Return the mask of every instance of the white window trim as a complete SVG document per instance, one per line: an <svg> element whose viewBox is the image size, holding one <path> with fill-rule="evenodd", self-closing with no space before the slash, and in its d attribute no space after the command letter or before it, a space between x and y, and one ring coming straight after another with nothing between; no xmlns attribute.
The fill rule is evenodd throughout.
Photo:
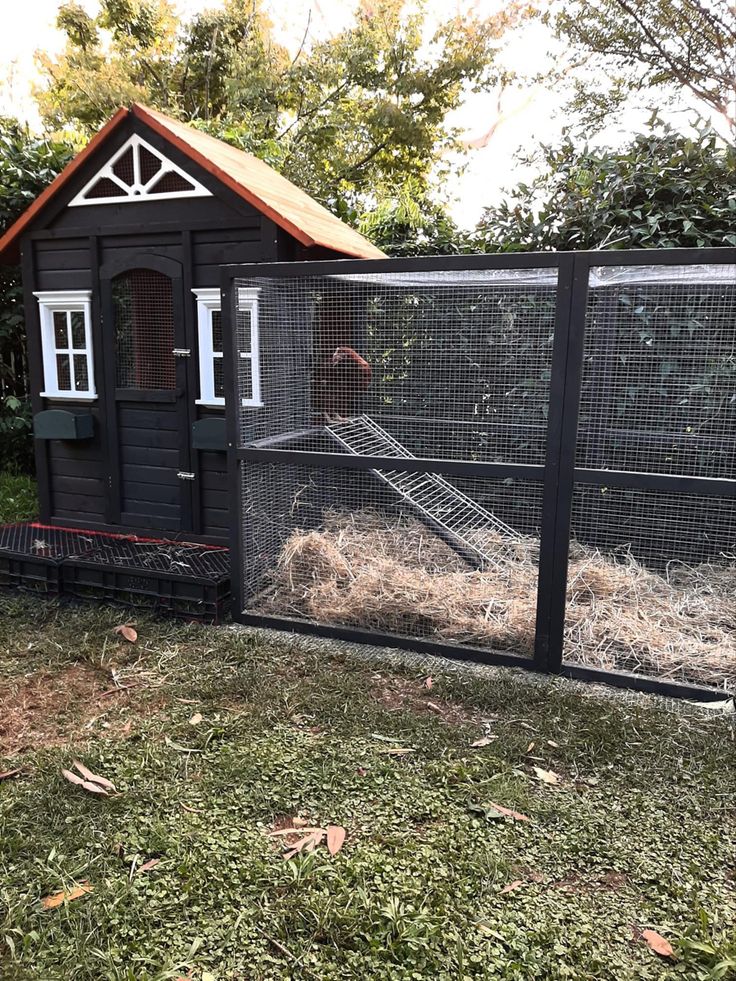
<svg viewBox="0 0 736 981"><path fill-rule="evenodd" d="M242 311L249 310L251 327L250 352L239 352L240 359L250 361L251 367L252 395L250 399L241 399L242 407L262 407L260 369L259 327L258 320L258 301L260 288L238 288L238 310Z"/></svg>
<svg viewBox="0 0 736 981"><path fill-rule="evenodd" d="M39 308L44 376L44 389L39 395L51 399L65 399L73 401L92 401L96 399L94 376L94 361L91 326L91 290L75 290L73 291L49 291L37 292L33 294L38 300ZM67 324L71 380L74 385L74 356L85 355L87 362L88 388L81 391L59 390L56 355L57 351L53 318L54 312L82 312L84 317L85 335L85 348L73 348L72 344L70 323Z"/></svg>
<svg viewBox="0 0 736 981"><path fill-rule="evenodd" d="M221 296L219 288L192 288L197 301L199 374L200 384L200 396L194 404L212 407L221 407L225 405L225 398L214 396L214 375L213 364L216 357L224 357L224 352L214 352L212 342L212 312L221 310ZM240 358L251 361L252 398L241 400L242 406L256 408L262 407L260 384L260 366L258 342L258 299L259 289L244 289L238 289L238 306L240 310L249 309L251 317L251 352L240 352Z"/></svg>
<svg viewBox="0 0 736 981"><path fill-rule="evenodd" d="M69 203L69 207L111 204L196 197L201 196L213 196L211 192L163 154L137 135L133 135L106 163ZM153 187L166 171L173 171L193 185L193 190L152 193L146 189ZM144 148L155 157L162 161L162 168L145 184L140 181L139 154L139 147ZM112 166L132 147L133 149L134 173L135 180L132 186L127 185L114 174ZM120 196L87 199L86 195L101 178L107 178L120 188Z"/></svg>

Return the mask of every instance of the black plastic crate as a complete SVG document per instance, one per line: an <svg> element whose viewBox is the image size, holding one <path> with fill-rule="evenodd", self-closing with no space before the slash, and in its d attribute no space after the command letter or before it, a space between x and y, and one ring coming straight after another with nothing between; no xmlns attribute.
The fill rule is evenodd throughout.
<svg viewBox="0 0 736 981"><path fill-rule="evenodd" d="M188 618L219 622L227 609L230 595L229 551L225 548L97 532L86 532L33 523L0 527L0 585L32 589L51 595L63 595L83 599L95 599L137 608L145 608Z"/></svg>
<svg viewBox="0 0 736 981"><path fill-rule="evenodd" d="M84 554L95 543L91 534L33 523L18 523L0 527L0 586L19 588L57 596L61 590L60 564L70 556Z"/></svg>

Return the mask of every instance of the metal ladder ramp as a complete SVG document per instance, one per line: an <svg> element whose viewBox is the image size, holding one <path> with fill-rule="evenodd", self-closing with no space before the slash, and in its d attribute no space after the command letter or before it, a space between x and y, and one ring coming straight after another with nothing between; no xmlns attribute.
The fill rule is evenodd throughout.
<svg viewBox="0 0 736 981"><path fill-rule="evenodd" d="M518 534L509 526L478 504L440 475L431 473L413 473L400 470L375 469L371 472L389 486L417 511L420 518L445 540L455 551L474 566L482 568L494 565L496 560L472 539L480 532L493 531L509 542L518 541ZM415 459L414 455L370 417L364 414L345 421L326 426L328 433L342 448L355 455L392 457L398 459Z"/></svg>

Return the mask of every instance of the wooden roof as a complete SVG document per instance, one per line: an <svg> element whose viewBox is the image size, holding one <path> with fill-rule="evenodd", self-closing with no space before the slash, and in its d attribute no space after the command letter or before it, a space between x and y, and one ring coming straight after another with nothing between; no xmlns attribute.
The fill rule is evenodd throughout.
<svg viewBox="0 0 736 981"><path fill-rule="evenodd" d="M50 199L59 192L112 132L129 116L137 118L251 205L271 219L306 247L319 246L357 258L382 258L385 254L359 233L336 217L307 194L258 158L156 111L134 103L130 109L120 109L3 235L0 239L0 262L12 263L18 260L20 236Z"/></svg>

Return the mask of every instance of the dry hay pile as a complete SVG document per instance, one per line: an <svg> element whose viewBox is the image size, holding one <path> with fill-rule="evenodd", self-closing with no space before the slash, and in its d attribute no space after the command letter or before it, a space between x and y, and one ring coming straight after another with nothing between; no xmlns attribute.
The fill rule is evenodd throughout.
<svg viewBox="0 0 736 981"><path fill-rule="evenodd" d="M294 531L282 548L278 565L256 603L262 612L354 626L384 632L528 654L533 651L539 540L525 537L511 544L490 532L475 543L497 559L497 566L487 571L470 571L464 561L446 544L417 520L403 518L387 524L386 517L367 510L353 514L329 513L322 531ZM571 554L568 595L566 658L588 665L633 670L718 684L736 680L736 607L733 566L670 566L665 576L646 569L629 557L618 562L596 550L576 545Z"/></svg>

